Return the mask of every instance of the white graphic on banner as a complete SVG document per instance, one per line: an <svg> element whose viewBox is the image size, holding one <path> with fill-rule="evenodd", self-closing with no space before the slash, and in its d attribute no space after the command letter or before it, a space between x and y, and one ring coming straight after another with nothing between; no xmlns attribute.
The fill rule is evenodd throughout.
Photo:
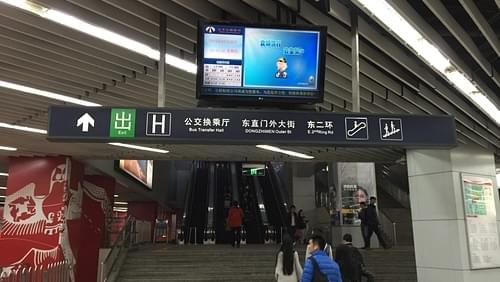
<svg viewBox="0 0 500 282"><path fill-rule="evenodd" d="M77 127L82 127L81 131L84 132L88 132L89 130L89 126L94 127L95 123L95 122L94 118L87 113L84 113L77 121Z"/></svg>
<svg viewBox="0 0 500 282"><path fill-rule="evenodd" d="M366 117L346 117L345 120L346 139L351 140L367 140L369 139L368 130L368 122Z"/></svg>
<svg viewBox="0 0 500 282"><path fill-rule="evenodd" d="M171 132L171 113L163 112L147 112L146 131L146 136L170 136Z"/></svg>
<svg viewBox="0 0 500 282"><path fill-rule="evenodd" d="M379 118L381 140L394 141L403 141L403 133L402 122L400 118Z"/></svg>

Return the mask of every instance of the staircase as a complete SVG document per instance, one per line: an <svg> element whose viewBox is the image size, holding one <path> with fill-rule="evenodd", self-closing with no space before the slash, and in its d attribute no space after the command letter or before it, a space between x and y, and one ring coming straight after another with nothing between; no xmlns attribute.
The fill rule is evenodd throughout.
<svg viewBox="0 0 500 282"><path fill-rule="evenodd" d="M126 260L121 269L118 281L123 282L178 281L274 281L274 273L276 254L279 247L275 245L243 245L238 250L227 245L201 245L195 246L163 245L147 246L135 251L130 251ZM367 251L362 251L368 270L375 274L377 282L395 281L402 282L417 282L413 247L399 247L391 250L375 249ZM298 250L302 265L304 259L305 247L301 245Z"/></svg>
<svg viewBox="0 0 500 282"><path fill-rule="evenodd" d="M413 246L413 234L411 212L409 208L405 208L387 193L382 189L377 190L378 201L378 205L380 212L387 216L387 218L396 223L397 244L405 246ZM387 232L391 232L393 230L384 230Z"/></svg>
<svg viewBox="0 0 500 282"><path fill-rule="evenodd" d="M398 246L398 247L385 250L383 249L360 250L364 258L367 270L374 274L376 282L416 282L417 280L416 265L413 246Z"/></svg>

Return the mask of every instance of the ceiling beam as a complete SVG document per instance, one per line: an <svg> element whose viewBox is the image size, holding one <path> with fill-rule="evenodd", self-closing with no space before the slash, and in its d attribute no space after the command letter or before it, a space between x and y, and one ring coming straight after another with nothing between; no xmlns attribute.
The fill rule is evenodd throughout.
<svg viewBox="0 0 500 282"><path fill-rule="evenodd" d="M486 39L490 44L490 45L496 53L499 58L500 56L500 43L497 35L494 31L491 26L484 17L479 10L474 1L470 0L458 0L462 6L466 11L472 19L476 25L483 34Z"/></svg>
<svg viewBox="0 0 500 282"><path fill-rule="evenodd" d="M492 65L487 59L482 56L481 52L474 42L468 34L449 12L445 6L439 1L431 0L422 0L425 4L434 14L446 27L462 45L483 70L492 80L496 85L500 87L500 76L495 70ZM471 79L474 77L470 77Z"/></svg>

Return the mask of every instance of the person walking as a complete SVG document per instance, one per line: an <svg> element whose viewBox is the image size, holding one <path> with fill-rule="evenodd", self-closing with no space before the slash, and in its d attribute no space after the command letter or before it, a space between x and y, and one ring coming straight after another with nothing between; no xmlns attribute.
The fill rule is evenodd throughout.
<svg viewBox="0 0 500 282"><path fill-rule="evenodd" d="M295 235L295 240L301 244L304 239L304 235L306 230L307 225L305 217L303 214L303 210L301 209L300 209L297 214L297 229Z"/></svg>
<svg viewBox="0 0 500 282"><path fill-rule="evenodd" d="M286 234L285 234L283 238L282 244L280 249L277 255L275 271L275 275L276 281L283 282L295 282L300 281L303 271L302 267L299 260L298 252L294 250L294 246L292 238Z"/></svg>
<svg viewBox="0 0 500 282"><path fill-rule="evenodd" d="M320 227L317 227L313 228L311 236L317 235L323 238L327 238L329 234L323 230L324 229ZM323 246L322 251L326 253L329 258L333 260L333 251L331 246L325 239L324 242L325 242ZM310 249L306 247L305 262L311 256Z"/></svg>
<svg viewBox="0 0 500 282"><path fill-rule="evenodd" d="M292 238L295 238L295 234L297 229L298 218L295 205L291 205L289 209L289 212L287 217L289 230L289 233Z"/></svg>
<svg viewBox="0 0 500 282"><path fill-rule="evenodd" d="M361 233L364 243L363 249L366 249L370 247L370 242L368 238L367 239L368 229L368 225L367 210L367 206L366 202L360 202L360 205L361 209L358 213L358 217L361 221L360 230L361 228Z"/></svg>
<svg viewBox="0 0 500 282"><path fill-rule="evenodd" d="M232 247L240 247L241 235L241 229L243 222L244 215L243 211L239 206L238 202L234 200L233 205L230 209L229 209L227 221L228 226L230 227L233 235L232 240Z"/></svg>
<svg viewBox="0 0 500 282"><path fill-rule="evenodd" d="M308 242L307 248L311 256L306 260L302 277L301 282L325 281L332 282L342 282L342 278L338 264L327 255L323 250L325 246L325 239L318 235L313 235Z"/></svg>
<svg viewBox="0 0 500 282"><path fill-rule="evenodd" d="M375 233L379 241L383 248L388 248L388 246L382 236L379 226L380 225L375 204L376 204L376 197L371 196L373 197L370 197L370 203L366 209L365 221L366 221L367 229L365 246L366 248L370 248L370 242L372 234Z"/></svg>
<svg viewBox="0 0 500 282"><path fill-rule="evenodd" d="M368 282L373 282L374 278L373 274L366 270L363 258L361 254L357 248L352 245L352 234L346 233L343 237L343 243L336 247L335 256L335 260L339 265L342 276L343 282L361 282L363 276L366 277Z"/></svg>

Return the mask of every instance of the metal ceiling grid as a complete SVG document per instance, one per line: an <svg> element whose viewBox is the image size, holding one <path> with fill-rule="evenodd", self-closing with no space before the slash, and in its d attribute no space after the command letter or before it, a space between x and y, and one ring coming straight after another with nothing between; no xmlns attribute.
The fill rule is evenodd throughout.
<svg viewBox="0 0 500 282"><path fill-rule="evenodd" d="M0 3L0 78L10 81L106 105L154 106L156 102L157 80L157 62L125 49L9 6ZM160 11L167 14L167 53L195 62L196 23L199 18L234 19L269 22L297 17L297 21L328 25L329 33L326 66L325 102L317 108L323 111L348 111L351 106L350 86L351 82L349 12L345 4L334 0L334 15L321 13L305 1L256 1L252 0L234 1L168 0L164 1L146 0L93 0L89 1L79 0L62 1L54 0L39 0L38 3L64 11L82 19L155 47L157 43L157 32ZM361 18L360 23L360 34L363 38L360 43L360 65L361 107L363 112L429 114L452 114L456 116L459 139L463 142L472 142L496 151L500 155L499 128L469 103L454 89L436 75L416 57L373 23ZM2 88L0 92L2 99L1 121L40 128L46 128L46 106L63 103ZM57 154L64 153L88 158L90 153L97 158L113 158L121 156L148 157L148 153L126 150L101 144L84 144L75 149L73 145L55 144L45 141L43 135L26 134L19 146L29 154ZM251 146L217 146L167 145L171 153L154 158L170 158L205 159L211 157L226 159L241 159L249 155L256 158L282 155L264 152ZM168 66L167 71L167 106L195 107L195 75ZM369 155L377 159L393 159L394 155L401 155L398 150L376 148L359 150L345 149L346 153L327 153L325 148L294 148L294 150L321 151L319 158L363 157ZM2 142L9 142L8 138L2 134ZM12 130L2 131L2 133L12 135Z"/></svg>

